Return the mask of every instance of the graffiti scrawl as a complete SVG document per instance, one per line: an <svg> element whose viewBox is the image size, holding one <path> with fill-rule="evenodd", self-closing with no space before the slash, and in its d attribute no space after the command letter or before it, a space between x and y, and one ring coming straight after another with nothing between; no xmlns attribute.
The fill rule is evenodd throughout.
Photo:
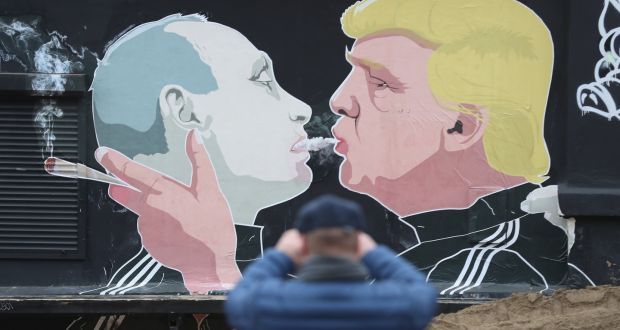
<svg viewBox="0 0 620 330"><path fill-rule="evenodd" d="M579 108L583 114L592 113L610 120L620 120L620 105L618 97L620 90L620 27L610 24L610 17L617 16L620 12L620 2L617 0L605 0L604 7L598 22L598 29L601 39L599 43L599 50L601 57L595 66L594 71L595 81L590 83L579 86L577 90L577 103Z"/></svg>

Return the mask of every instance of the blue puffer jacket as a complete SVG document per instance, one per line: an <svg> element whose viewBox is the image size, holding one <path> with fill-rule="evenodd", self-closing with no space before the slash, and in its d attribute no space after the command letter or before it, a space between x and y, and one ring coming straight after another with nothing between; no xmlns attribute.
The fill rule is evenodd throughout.
<svg viewBox="0 0 620 330"><path fill-rule="evenodd" d="M361 259L375 281L372 285L362 281L348 282L311 282L286 279L286 274L293 270L293 263L289 257L277 250L269 250L262 260L257 261L246 270L244 277L229 295L226 305L227 319L238 330L291 330L298 329L319 330L323 329L356 330L367 329L380 330L403 329L424 329L433 317L436 306L436 294L434 289L427 284L422 274L409 264L396 257L392 251L384 247L377 247Z"/></svg>

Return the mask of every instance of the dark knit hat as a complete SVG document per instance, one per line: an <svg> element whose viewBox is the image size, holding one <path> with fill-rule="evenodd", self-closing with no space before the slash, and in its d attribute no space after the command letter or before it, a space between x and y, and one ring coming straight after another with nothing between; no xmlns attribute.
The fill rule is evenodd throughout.
<svg viewBox="0 0 620 330"><path fill-rule="evenodd" d="M300 209L294 224L294 228L298 229L300 233L306 233L316 229L327 228L348 228L354 230L365 230L365 216L360 206L355 202L338 197L334 195L324 195L309 202Z"/></svg>

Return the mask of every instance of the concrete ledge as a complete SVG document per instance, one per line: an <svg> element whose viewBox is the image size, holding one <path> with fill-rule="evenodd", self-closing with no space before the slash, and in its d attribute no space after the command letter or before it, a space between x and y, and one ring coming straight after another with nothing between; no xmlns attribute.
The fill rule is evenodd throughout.
<svg viewBox="0 0 620 330"><path fill-rule="evenodd" d="M135 314L200 313L224 313L223 305L226 297L219 295L144 295L122 296L55 296L47 295L45 296L0 296L0 314L21 314L40 313L63 314Z"/></svg>
<svg viewBox="0 0 620 330"><path fill-rule="evenodd" d="M121 296L99 296L47 295L45 296L0 296L0 314L31 314L35 313L58 314L165 314L174 313L178 314L205 313L224 313L224 303L227 296L219 295L143 295ZM438 314L455 312L467 307L492 301L494 299L438 299Z"/></svg>

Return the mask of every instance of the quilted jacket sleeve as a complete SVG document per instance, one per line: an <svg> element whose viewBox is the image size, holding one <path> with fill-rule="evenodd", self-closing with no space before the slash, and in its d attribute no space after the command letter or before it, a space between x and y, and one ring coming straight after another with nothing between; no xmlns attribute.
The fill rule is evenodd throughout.
<svg viewBox="0 0 620 330"><path fill-rule="evenodd" d="M293 271L293 263L291 259L283 253L273 249L269 249L264 255L262 259L255 262L249 266L244 273L243 278L229 294L225 306L227 317L230 325L238 329L252 329L257 314L255 301L260 295L260 289L263 284L270 281L284 281L287 273Z"/></svg>
<svg viewBox="0 0 620 330"><path fill-rule="evenodd" d="M436 310L436 299L437 295L435 290L430 284L426 283L425 277L412 265L397 257L394 252L384 246L380 246L365 255L362 259L362 261L370 271L371 276L375 278L375 285L383 287L382 291L389 291L385 289L391 289L402 293L404 299L403 303L408 303L411 307L411 316L410 320L412 329L424 329L432 319Z"/></svg>

